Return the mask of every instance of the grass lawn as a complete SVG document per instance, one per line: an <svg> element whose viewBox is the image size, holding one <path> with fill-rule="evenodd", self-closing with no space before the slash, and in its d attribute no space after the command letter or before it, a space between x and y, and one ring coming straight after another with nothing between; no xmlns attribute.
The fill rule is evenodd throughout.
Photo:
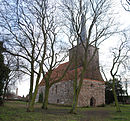
<svg viewBox="0 0 130 121"><path fill-rule="evenodd" d="M41 108L41 104L36 104L35 107L35 111L33 112L26 112L26 103L24 102L18 102L15 101L11 102L6 102L4 106L0 107L0 121L130 121L130 105L121 105L121 109L122 111L121 113L117 113L115 109L115 107L111 106L102 107L90 108L78 108L78 112L75 116L75 114L69 114L70 107L57 106L53 105L49 105L48 110L42 110Z"/></svg>

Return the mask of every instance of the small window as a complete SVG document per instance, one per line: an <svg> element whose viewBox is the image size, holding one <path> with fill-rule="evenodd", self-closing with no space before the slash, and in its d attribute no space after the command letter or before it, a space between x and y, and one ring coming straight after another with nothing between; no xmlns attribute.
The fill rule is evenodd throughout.
<svg viewBox="0 0 130 121"><path fill-rule="evenodd" d="M57 103L59 103L59 99L57 99Z"/></svg>
<svg viewBox="0 0 130 121"><path fill-rule="evenodd" d="M95 85L91 84L91 88L92 87Z"/></svg>

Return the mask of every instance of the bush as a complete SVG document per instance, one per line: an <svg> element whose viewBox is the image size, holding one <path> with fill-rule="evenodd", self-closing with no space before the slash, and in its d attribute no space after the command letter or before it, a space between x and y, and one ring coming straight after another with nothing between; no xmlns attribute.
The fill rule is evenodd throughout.
<svg viewBox="0 0 130 121"><path fill-rule="evenodd" d="M39 98L38 102L41 103L43 102L43 93L41 93L39 94Z"/></svg>

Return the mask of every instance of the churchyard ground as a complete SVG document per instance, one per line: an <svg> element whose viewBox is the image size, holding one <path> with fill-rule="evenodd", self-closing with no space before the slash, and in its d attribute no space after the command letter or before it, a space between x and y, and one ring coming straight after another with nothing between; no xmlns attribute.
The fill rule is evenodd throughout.
<svg viewBox="0 0 130 121"><path fill-rule="evenodd" d="M27 104L26 102L12 101L5 102L5 106L0 107L0 121L130 121L130 105L121 105L121 109L122 111L121 113L117 113L114 106L112 105L107 106L103 107L83 108L78 108L77 114L71 114L69 113L70 107L53 105L49 105L48 110L42 110L41 108L41 104L37 103L35 106L35 108L34 112L26 112L26 108Z"/></svg>

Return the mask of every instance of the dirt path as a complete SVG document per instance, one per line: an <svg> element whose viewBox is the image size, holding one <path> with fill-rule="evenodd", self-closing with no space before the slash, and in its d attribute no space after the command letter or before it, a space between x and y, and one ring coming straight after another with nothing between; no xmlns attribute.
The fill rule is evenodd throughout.
<svg viewBox="0 0 130 121"><path fill-rule="evenodd" d="M101 108L100 110L100 108L97 110L93 109L89 110L91 109L86 110L88 109L78 111L77 114L72 114L76 116L80 116L80 120L77 121L96 121L96 119L102 119L99 121L103 121L106 117L107 118L111 116L111 112L107 110L105 110ZM59 115L73 115L71 114L69 114L70 109L49 109L47 110L43 110L43 113L46 114L53 114L58 116Z"/></svg>
<svg viewBox="0 0 130 121"><path fill-rule="evenodd" d="M101 121L102 121L106 118L110 117L110 113L111 115L110 111L104 110L94 110L96 111L92 110L87 110L89 111L83 111L79 113L81 113L83 117L82 116L81 121L92 121L90 120L95 121L97 120L95 119L101 119Z"/></svg>

